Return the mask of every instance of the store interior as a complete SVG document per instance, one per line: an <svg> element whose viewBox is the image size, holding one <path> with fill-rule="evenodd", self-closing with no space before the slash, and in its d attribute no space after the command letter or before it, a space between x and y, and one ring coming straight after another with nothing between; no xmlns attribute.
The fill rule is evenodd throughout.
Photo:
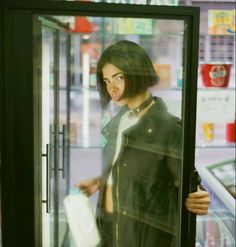
<svg viewBox="0 0 236 247"><path fill-rule="evenodd" d="M128 39L138 43L148 52L152 59L160 79L159 85L152 90L153 95L164 98L168 107L168 111L181 118L181 108L182 88L184 80L182 62L184 25L183 21L137 19L135 22L131 19L117 18L119 19L79 16L73 17L59 16L52 16L69 27L71 31L71 40L73 68L73 77L70 96L70 157L69 188L81 180L97 176L101 173L102 148L104 140L99 131L117 111L116 106L111 104L106 111L101 111L99 97L96 87L96 66L101 50L116 41L122 39ZM200 39L199 56L197 109L196 152L195 166L202 178L202 184L211 192L212 198L209 215L197 217L197 229L196 246L233 246L235 242L234 224L235 210L235 185L233 179L235 172L235 140L231 141L226 133L228 125L234 123L235 119L235 58L233 50L235 50L235 36L226 32L222 26L211 35L210 18L214 18L214 8L218 11L231 11L232 4L225 10L227 4L203 3L201 7ZM209 69L207 65L212 66L216 65L226 72L225 80L221 78L218 82L225 85L208 85L210 78L205 76L205 70ZM61 216L66 223L66 217L63 213L63 203L61 202ZM61 82L66 76L66 69L61 74ZM97 194L91 198L96 207ZM45 41L50 37L50 33L45 32ZM229 193L229 195L220 195L216 193L215 188L223 194ZM50 64L46 67L47 57L42 68L49 68ZM61 122L65 121L66 116L62 114ZM50 241L46 232L45 242ZM62 102L61 112L66 104ZM47 76L47 70L42 74ZM63 89L60 93L63 98ZM221 187L216 187L220 183Z"/></svg>
<svg viewBox="0 0 236 247"><path fill-rule="evenodd" d="M102 148L106 142L100 131L119 109L111 102L105 111L101 108L99 96L96 85L96 65L103 50L112 43L122 39L127 39L135 42L144 48L151 58L160 80L159 84L150 90L153 95L165 99L169 112L181 119L182 112L183 89L186 83L184 56L186 49L185 44L186 26L184 20L122 18L82 16L45 15L35 17L40 26L35 25L35 37L42 37L39 41L35 39L41 45L35 55L41 63L36 65L41 69L42 89L42 102L41 106L42 114L41 125L42 147L42 197L44 202L42 206L42 247L49 247L56 238L58 242L56 246L75 247L68 225L64 204L64 200L71 188L82 179L94 177L101 174L102 164ZM181 0L179 1L169 1L169 5L192 6L200 6L200 22L197 103L195 155L195 167L201 177L203 186L209 191L211 198L209 213L204 216L197 216L196 239L196 247L234 247L236 242L235 227L235 205L236 191L235 168L235 127L236 123L235 102L235 66L236 62L235 33L235 1L201 1ZM47 198L49 193L55 189L55 183L47 165L49 154L53 164L53 154L57 147L59 151L58 192L51 198ZM55 198L58 203L58 229L54 235L51 231L55 231L54 214ZM98 193L91 197L92 204L95 209ZM59 133L57 141L53 135L56 130ZM152 4L159 4L166 1L158 1ZM59 82L58 86L54 84L55 80ZM57 86L58 94L54 93ZM54 145L58 140L58 146Z"/></svg>

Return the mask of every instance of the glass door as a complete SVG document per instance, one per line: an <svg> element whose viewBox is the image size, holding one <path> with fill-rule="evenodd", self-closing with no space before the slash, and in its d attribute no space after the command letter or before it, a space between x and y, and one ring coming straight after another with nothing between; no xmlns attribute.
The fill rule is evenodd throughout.
<svg viewBox="0 0 236 247"><path fill-rule="evenodd" d="M10 19L6 33L4 60L7 69L4 74L5 90L4 105L10 107L4 113L5 123L11 127L2 138L4 144L10 145L9 153L4 152L3 159L4 172L10 180L11 201L6 195L7 184L4 179L1 186L4 193L4 218L6 223L3 243L16 241L11 237L17 235L18 245L30 246L57 247L63 245L72 247L72 242L67 244L66 238L67 224L62 205L63 199L68 192L68 188L80 181L95 176L101 176L102 186L106 185L106 177L104 173L111 164L116 138L115 134L109 139L108 135L101 135L100 130L122 109L111 102L102 110L96 80L96 71L99 58L107 47L121 40L127 40L135 43L144 50L151 60L148 64L154 67L153 75L158 75L160 83L149 89L156 103L156 113L161 114L160 108L164 111L167 123L161 117L156 120L146 119L147 128L142 128L140 121L130 129L129 135L123 150L128 156L118 155L125 161L116 166L114 184L116 189L114 213L116 221L115 241L124 247L127 243L131 246L156 246L148 244L151 239L145 237L147 231L163 231L168 238L175 240L174 246L194 246L194 216L186 210L185 199L191 189L191 174L194 169L194 158L196 98L198 23L199 9L191 8L114 4L61 1L47 2L43 4L34 3L27 7L18 3L17 8L10 4L6 22ZM101 220L101 199L96 197L104 192L104 188L90 197ZM127 70L120 68L123 74L139 76L143 66L139 66L140 70ZM28 211L24 229L20 227L23 221L22 209ZM34 38L34 21L37 17L39 30ZM71 36L71 48L69 39L62 34L66 27ZM128 54L121 66L138 53ZM71 69L71 77L65 76L66 67ZM16 208L8 207L12 202L16 202ZM72 67L68 59L70 49L71 53ZM14 119L19 119L21 124L15 124ZM144 156L151 162L143 161ZM6 141L7 133L11 138ZM64 82L71 78L71 83ZM71 150L71 160L68 156ZM30 236L24 236L30 231Z"/></svg>
<svg viewBox="0 0 236 247"><path fill-rule="evenodd" d="M155 130L152 137L160 135L155 144L139 138L138 134L144 131L139 125L135 126L138 132L132 137L138 144L127 144L129 152L133 154L127 164L120 166L121 171L120 182L126 184L132 191L133 195L145 194L146 206L138 205L138 212L132 197L125 197L126 193L119 187L115 187L123 203L117 206L114 213L125 219L127 216L128 222L133 221L140 226L145 222L145 226L155 232L162 231L172 239L167 243L177 246L181 242L180 235L185 233L180 229L184 220L181 210L181 196L184 190L183 183L183 176L189 169L184 161L186 154L186 137L188 104L189 100L187 90L189 83L187 79L188 71L187 54L189 54L187 35L190 27L186 20L182 20L169 18L103 17L92 15L88 17L82 16L53 16L49 15L39 19L53 20L67 26L71 35L43 26L43 32L50 30L51 46L47 51L46 57L48 61L43 62L43 67L47 67L46 71L52 68L56 69L50 79L56 84L50 88L54 97L46 97L45 101L53 100L52 106L41 112L53 111L54 123L53 135L54 141L51 150L54 154L54 160L51 179L52 209L52 224L49 232L44 234L45 242L49 241L48 234L50 235L50 245L70 247L74 246L76 237L68 226L63 201L72 186L83 180L94 177L103 177L105 171L109 165L105 154L116 138L115 134L110 141L105 135L101 135L101 130L122 108L111 102L105 108L101 108L101 103L96 82L96 72L99 59L104 50L111 45L119 41L124 40L138 44L150 57L154 71L159 79L159 83L149 89L155 100L166 112L172 121L176 121L175 129L176 133L172 136L174 130L159 126L164 129L158 134L157 122L147 128L148 134ZM116 229L117 236L116 243L122 242L121 247L127 239L135 246L142 240L147 245L156 240L142 239L134 241L136 232L132 232L130 236L125 240L126 232L130 230L124 224ZM94 212L97 210L99 218L99 192L90 196ZM153 167L146 162L146 169L139 163L144 157L153 161ZM46 38L42 43L42 50L48 49L48 42ZM137 167L129 168L129 162L136 159ZM169 190L164 190L165 186L160 188L161 183L168 185ZM162 239L159 243L165 244L167 240ZM165 191L165 196L161 195L161 191ZM127 59L133 54L127 54ZM130 71L131 74L140 72ZM151 206L149 213L146 209ZM147 122L154 121L147 118ZM130 206L126 208L126 201ZM131 177L134 180L128 183ZM47 74L43 71L43 77ZM137 184L133 188L132 184ZM155 194L159 194L158 199Z"/></svg>
<svg viewBox="0 0 236 247"><path fill-rule="evenodd" d="M68 246L68 226L63 202L65 198L69 191L70 178L69 174L70 174L70 120L70 84L71 78L70 69L71 53L71 38L69 34L60 30L59 37L59 157L58 190L58 208L59 212L58 217L58 233L59 231L58 240L58 246Z"/></svg>
<svg viewBox="0 0 236 247"><path fill-rule="evenodd" d="M57 185L55 182L55 165L58 160L58 146L56 142L57 137L55 135L55 131L58 127L56 109L56 70L56 56L55 52L56 48L56 31L47 27L42 27L40 31L42 32L42 40L41 38L42 46L42 104L42 166L42 197L43 201L42 210L42 228L43 240L42 242L43 246L52 246L55 240L53 236L56 231L56 218L58 218L55 201L55 197L57 193Z"/></svg>
<svg viewBox="0 0 236 247"><path fill-rule="evenodd" d="M41 96L42 112L41 110L42 118L42 196L43 200L42 213L42 226L43 246L61 246L66 242L67 230L67 224L63 204L63 200L68 191L69 175L69 131L69 93L70 89L69 80L69 53L70 49L69 42L69 36L58 27L57 24L43 18L39 18L41 30L42 64L42 91Z"/></svg>

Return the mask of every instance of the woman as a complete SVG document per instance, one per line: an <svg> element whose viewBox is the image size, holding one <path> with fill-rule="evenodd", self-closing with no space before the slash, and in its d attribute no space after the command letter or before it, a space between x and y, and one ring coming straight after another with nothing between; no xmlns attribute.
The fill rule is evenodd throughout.
<svg viewBox="0 0 236 247"><path fill-rule="evenodd" d="M80 182L76 186L83 190L88 196L100 190L97 210L98 220L102 238L102 247L110 247L114 246L125 247L162 247L177 246L176 240L178 213L178 186L181 169L182 137L182 131L180 119L168 113L163 100L151 96L149 89L159 81L150 59L143 49L135 43L128 41L120 41L106 49L99 60L97 68L97 83L101 98L103 108L107 105L110 100L114 101L117 105L122 106L118 113L105 127L102 132L107 141L104 150L104 164L102 176ZM201 215L207 214L209 202L209 194L205 191L200 189L196 192L190 193L186 201L186 206L189 211Z"/></svg>

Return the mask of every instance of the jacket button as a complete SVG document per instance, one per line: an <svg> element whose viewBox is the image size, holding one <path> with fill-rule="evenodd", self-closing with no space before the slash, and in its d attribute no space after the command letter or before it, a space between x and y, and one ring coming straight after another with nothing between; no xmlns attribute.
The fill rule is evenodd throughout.
<svg viewBox="0 0 236 247"><path fill-rule="evenodd" d="M125 167L128 165L125 163L122 165Z"/></svg>
<svg viewBox="0 0 236 247"><path fill-rule="evenodd" d="M122 214L125 215L126 215L126 211L123 211Z"/></svg>
<svg viewBox="0 0 236 247"><path fill-rule="evenodd" d="M152 129L148 129L148 133L152 133Z"/></svg>

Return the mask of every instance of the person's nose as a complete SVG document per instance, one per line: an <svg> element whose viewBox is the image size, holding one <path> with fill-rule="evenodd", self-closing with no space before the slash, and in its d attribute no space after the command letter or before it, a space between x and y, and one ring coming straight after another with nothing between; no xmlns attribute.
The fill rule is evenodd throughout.
<svg viewBox="0 0 236 247"><path fill-rule="evenodd" d="M112 80L111 80L108 85L110 89L117 89L117 87L116 83Z"/></svg>

